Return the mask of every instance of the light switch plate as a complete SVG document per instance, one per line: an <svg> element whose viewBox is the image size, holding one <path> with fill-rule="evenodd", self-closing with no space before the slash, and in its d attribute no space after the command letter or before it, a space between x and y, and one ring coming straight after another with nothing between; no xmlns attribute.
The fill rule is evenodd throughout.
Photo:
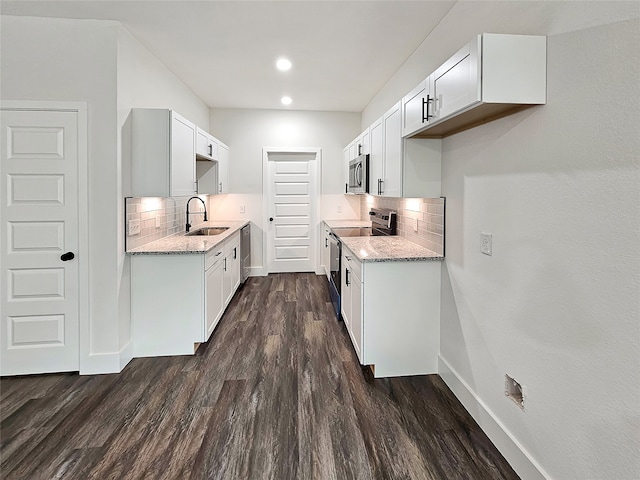
<svg viewBox="0 0 640 480"><path fill-rule="evenodd" d="M492 254L492 234L486 233L481 233L481 253L491 256Z"/></svg>
<svg viewBox="0 0 640 480"><path fill-rule="evenodd" d="M156 215L155 220L155 228L160 228L161 224L161 220L160 215Z"/></svg>
<svg viewBox="0 0 640 480"><path fill-rule="evenodd" d="M412 223L413 231L416 232L418 231L418 219L416 218L417 219L412 219Z"/></svg>
<svg viewBox="0 0 640 480"><path fill-rule="evenodd" d="M245 213L245 207L244 205L240 205L239 209L240 213Z"/></svg>

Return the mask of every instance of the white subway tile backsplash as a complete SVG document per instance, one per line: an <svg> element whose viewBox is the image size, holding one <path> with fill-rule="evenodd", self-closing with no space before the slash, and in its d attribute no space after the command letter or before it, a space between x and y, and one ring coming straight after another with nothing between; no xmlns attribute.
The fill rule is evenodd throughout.
<svg viewBox="0 0 640 480"><path fill-rule="evenodd" d="M444 222L445 198L408 199L363 195L361 201L362 220L368 220L368 212L370 207L395 209L398 213L398 234L413 242L440 254L444 254ZM418 232L413 231L413 222L416 218L418 222Z"/></svg>
<svg viewBox="0 0 640 480"><path fill-rule="evenodd" d="M139 234L132 236L128 236L125 231L126 246L127 250L141 246L164 237L185 231L186 219L186 207L187 197L178 197L174 198L125 198L125 217L127 221L136 220L141 220L141 230ZM190 217L192 227L196 227L204 222L203 215L197 214ZM199 212L203 210L202 204L194 201L190 205L190 211ZM159 227L156 227L156 217L159 217Z"/></svg>

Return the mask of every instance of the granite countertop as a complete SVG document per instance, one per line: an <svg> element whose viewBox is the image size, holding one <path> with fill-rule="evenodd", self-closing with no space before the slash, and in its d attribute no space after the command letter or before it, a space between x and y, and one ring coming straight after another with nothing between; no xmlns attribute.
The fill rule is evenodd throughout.
<svg viewBox="0 0 640 480"><path fill-rule="evenodd" d="M193 231L207 227L229 227L227 231L219 235L211 236L187 236L184 232L172 235L149 243L125 252L129 255L152 255L175 254L202 254L207 252L214 248L223 242L244 226L250 223L249 221L209 221L192 228Z"/></svg>
<svg viewBox="0 0 640 480"><path fill-rule="evenodd" d="M324 220L324 223L330 228L352 228L367 227L371 227L371 221L365 221L357 219L353 219L349 220Z"/></svg>
<svg viewBox="0 0 640 480"><path fill-rule="evenodd" d="M399 236L368 236L364 237L350 237L340 238L344 245L362 262L383 262L406 261L437 261L445 259L442 255L428 249Z"/></svg>

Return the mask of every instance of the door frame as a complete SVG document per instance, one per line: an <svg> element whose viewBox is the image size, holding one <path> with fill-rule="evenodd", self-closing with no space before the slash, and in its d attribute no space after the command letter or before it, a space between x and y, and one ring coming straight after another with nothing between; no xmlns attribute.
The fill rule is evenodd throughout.
<svg viewBox="0 0 640 480"><path fill-rule="evenodd" d="M316 225L311 226L316 233L314 238L318 241L321 221L321 204L320 200L322 191L321 189L322 169L322 149L318 147L262 147L262 153L263 158L262 171L263 183L262 188L263 192L262 211L262 226L263 240L262 244L263 262L261 275L265 276L269 274L268 255L268 234L269 222L267 217L269 202L269 172L268 168L269 154L275 154L282 153L293 154L297 153L306 154L310 153L315 154L316 168L316 182L315 215ZM313 258L313 266L316 273L319 272L318 243L320 242L316 241L314 245Z"/></svg>
<svg viewBox="0 0 640 480"><path fill-rule="evenodd" d="M90 262L89 253L89 221L88 198L88 107L86 102L64 101L18 100L0 100L0 110L29 111L58 111L73 112L77 113L78 143L78 251L78 273L79 277L78 292L79 299L78 312L79 333L78 337L79 347L78 369L81 373L90 356L90 303L89 266ZM0 239L1 246L4 239Z"/></svg>

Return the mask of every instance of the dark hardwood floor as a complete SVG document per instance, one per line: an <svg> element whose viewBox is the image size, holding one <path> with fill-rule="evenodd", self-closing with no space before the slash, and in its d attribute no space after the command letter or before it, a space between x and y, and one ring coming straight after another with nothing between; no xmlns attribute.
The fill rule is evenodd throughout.
<svg viewBox="0 0 640 480"><path fill-rule="evenodd" d="M10 378L0 380L0 477L4 479L280 479L438 479L515 479L519 478L437 375L372 380L364 377L343 324L336 321L329 302L326 279L312 274L279 274L250 279L235 297L209 342L200 346L195 356L134 359L121 374L93 376L66 374Z"/></svg>

